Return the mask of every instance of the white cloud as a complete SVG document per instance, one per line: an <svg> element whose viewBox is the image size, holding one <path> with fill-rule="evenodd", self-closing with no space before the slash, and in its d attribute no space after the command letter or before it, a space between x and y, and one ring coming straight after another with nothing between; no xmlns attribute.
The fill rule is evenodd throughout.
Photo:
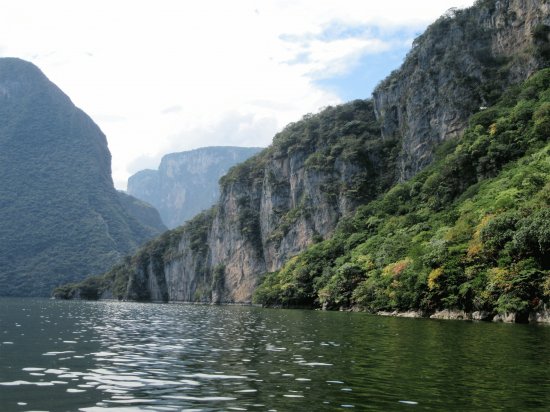
<svg viewBox="0 0 550 412"><path fill-rule="evenodd" d="M345 73L364 55L391 49L395 44L385 36L404 27L422 28L451 7L471 4L474 0L397 0L382 2L359 0L288 0L272 1L250 0L203 0L196 2L173 0L80 0L3 0L0 4L0 55L20 57L32 61L98 123L107 136L113 157L113 176L117 187L125 187L126 179L138 164L156 161L166 152L216 144L251 145L267 145L276 130L307 113L340 101L337 95L316 85L314 80Z"/></svg>
<svg viewBox="0 0 550 412"><path fill-rule="evenodd" d="M309 41L296 52L297 60L303 71L304 75L307 75L314 79L327 78L343 74L353 67L361 56L367 53L372 53L385 51L390 48L390 44L379 39L370 39L349 38L345 39L337 39L329 41L313 40Z"/></svg>

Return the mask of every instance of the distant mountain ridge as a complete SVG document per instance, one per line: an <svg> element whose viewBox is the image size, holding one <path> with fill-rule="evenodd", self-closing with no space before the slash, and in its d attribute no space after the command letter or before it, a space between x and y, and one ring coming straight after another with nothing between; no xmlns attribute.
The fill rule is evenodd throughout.
<svg viewBox="0 0 550 412"><path fill-rule="evenodd" d="M128 193L152 205L158 210L163 221L169 228L174 228L182 224L200 212L211 207L219 198L219 179L233 166L244 161L259 152L263 148L255 148L223 146L201 148L193 150L168 154L163 157L159 166L158 170L143 170L135 174L128 179Z"/></svg>
<svg viewBox="0 0 550 412"><path fill-rule="evenodd" d="M49 296L53 287L63 283L81 280L88 275L104 271L123 256L129 253L142 243L165 229L155 209L116 191L111 178L111 157L105 136L94 122L81 110L33 64L14 58L0 58L0 296Z"/></svg>

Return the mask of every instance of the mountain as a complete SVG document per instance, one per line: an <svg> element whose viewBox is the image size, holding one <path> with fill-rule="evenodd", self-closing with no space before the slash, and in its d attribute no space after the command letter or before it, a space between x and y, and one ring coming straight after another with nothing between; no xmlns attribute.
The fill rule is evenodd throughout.
<svg viewBox="0 0 550 412"><path fill-rule="evenodd" d="M280 270L268 275L256 291L255 300L265 305L300 306L367 310L373 312L404 312L416 309L415 316L452 317L517 321L550 321L550 68L534 73L521 87L512 87L497 104L474 115L461 139L454 139L439 147L435 162L411 179L395 186L378 199L358 209L354 216L342 222L331 239L317 244L287 262Z"/></svg>
<svg viewBox="0 0 550 412"><path fill-rule="evenodd" d="M520 296L522 306L531 295L537 304L549 303L546 292L547 252L544 231L537 235L540 251L535 253L536 245L515 257L513 247L500 266L480 268L507 276L493 291L496 300L486 300L479 308L473 304L471 291L489 293L475 275L476 265L452 264L464 257L450 240L482 237L477 214L468 222L456 221L462 209L452 209L462 196L471 197L492 179L502 179L503 185L517 171L520 175L513 182L536 181L531 192L520 192L534 201L523 209L514 194L518 187L510 187L508 203L518 202L514 229L533 228L546 222L544 195L548 175L536 170L547 162L545 149L547 72L531 77L550 63L550 5L544 0L481 0L469 9L449 11L416 40L403 65L377 87L372 99L355 101L326 109L287 126L266 150L230 170L221 180L220 202L182 226L148 243L132 257L120 262L102 277L91 279L75 288L60 289L57 295L69 297L83 292L94 297L109 295L127 299L217 302L247 302L254 298L262 304L334 308L353 307L371 311L421 309L428 313L451 308L504 313L514 307L495 303L506 289L523 283L530 272L534 283L524 286L537 291ZM433 268L407 248L420 243L433 257ZM377 270L384 281L370 288L370 270ZM415 238L399 237L415 224ZM505 246L516 235L508 233L496 247ZM436 300L421 292L427 288L440 293ZM482 201L496 201L495 191L486 194ZM404 282L403 295L391 289ZM480 207L476 198L463 207ZM539 307L530 301L525 314ZM520 220L528 216L530 206L534 221ZM411 273L405 278L398 278L406 269ZM423 243L434 241L433 251ZM532 167L518 167L533 160ZM512 270L507 264L523 264ZM517 86L530 77L523 87Z"/></svg>
<svg viewBox="0 0 550 412"><path fill-rule="evenodd" d="M164 223L170 228L174 228L182 224L200 212L211 207L218 200L219 194L218 181L231 167L244 161L261 150L260 148L226 147L207 147L199 149L165 155L162 159L158 170L144 170L135 174L128 179L128 193L154 206L159 212Z"/></svg>
<svg viewBox="0 0 550 412"><path fill-rule="evenodd" d="M465 9L450 9L413 42L413 46L402 66L385 79L372 93L377 118L381 123L381 132L384 139L397 138L402 142L398 162L399 179L403 181L413 176L432 161L435 147L441 142L454 137L460 137L468 123L469 116L483 108L493 105L507 88L524 80L536 70L548 66L550 62L550 50L548 32L550 21L550 3L542 0L478 0L473 7Z"/></svg>
<svg viewBox="0 0 550 412"><path fill-rule="evenodd" d="M115 262L148 239L160 233L163 226L157 213L152 207L130 201L114 189L111 174L110 155L105 136L87 115L76 107L64 93L46 78L40 70L30 63L14 58L1 58L0 63L0 291L1 296L49 296L53 287L66 282L80 280L88 275L103 272ZM145 217L145 225L135 217L139 215Z"/></svg>

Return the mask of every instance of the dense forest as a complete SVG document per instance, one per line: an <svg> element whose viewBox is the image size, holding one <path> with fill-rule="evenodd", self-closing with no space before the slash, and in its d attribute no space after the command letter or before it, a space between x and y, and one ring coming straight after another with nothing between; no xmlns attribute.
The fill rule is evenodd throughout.
<svg viewBox="0 0 550 412"><path fill-rule="evenodd" d="M342 220L333 238L318 243L292 259L279 271L266 275L255 294L255 302L272 306L300 306L334 308L356 308L369 311L420 309L427 312L447 308L494 313L515 312L524 316L550 302L550 68L533 76L520 87L511 88L497 104L474 115L462 139L453 139L440 146L434 163L411 180L397 185L378 199L360 208L352 218Z"/></svg>

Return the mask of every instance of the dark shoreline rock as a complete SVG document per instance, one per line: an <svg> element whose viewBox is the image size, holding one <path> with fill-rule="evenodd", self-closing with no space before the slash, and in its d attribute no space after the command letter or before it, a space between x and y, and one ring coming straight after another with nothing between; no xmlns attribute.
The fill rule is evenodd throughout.
<svg viewBox="0 0 550 412"><path fill-rule="evenodd" d="M547 324L550 324L550 309L545 306L534 312L530 312L527 316L512 312L499 313L495 314L489 312L483 311L466 312L462 310L454 309L446 309L438 310L430 314L419 310L411 310L402 312L398 311L382 311L376 312L376 315L412 318L423 318L445 320L461 320L491 322L514 323Z"/></svg>

